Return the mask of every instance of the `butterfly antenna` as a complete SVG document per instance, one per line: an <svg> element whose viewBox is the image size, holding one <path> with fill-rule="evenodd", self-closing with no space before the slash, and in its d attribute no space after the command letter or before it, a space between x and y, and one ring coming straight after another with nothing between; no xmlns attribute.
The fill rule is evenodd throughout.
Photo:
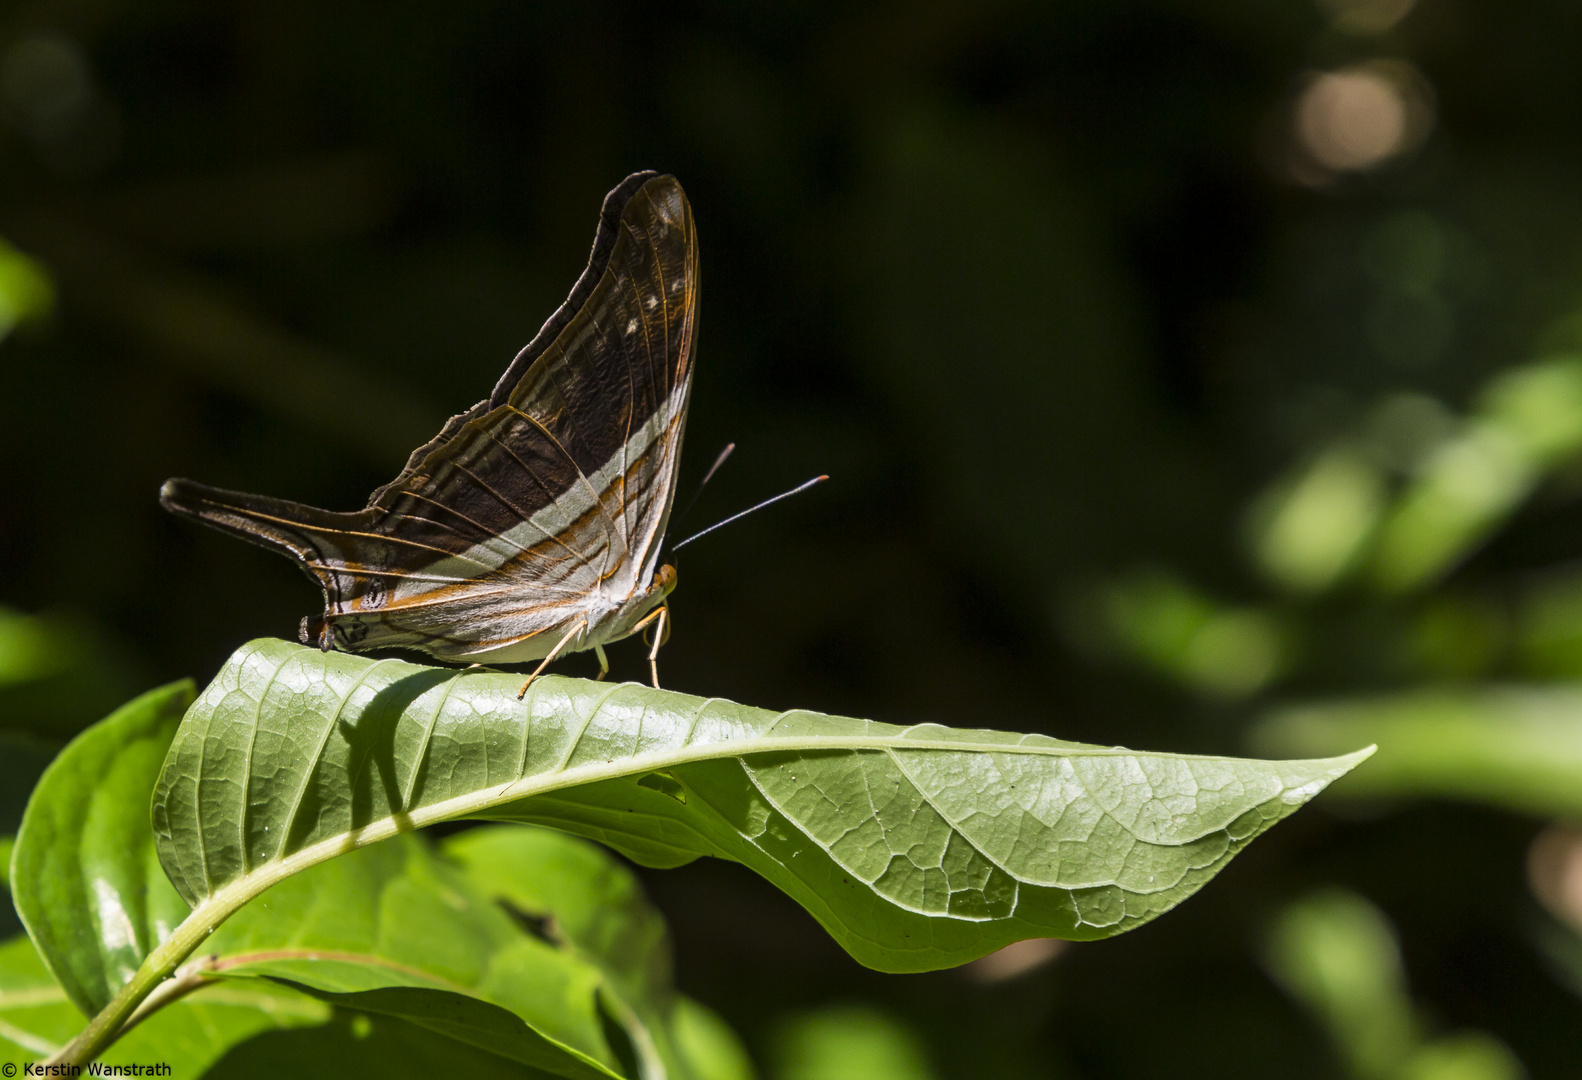
<svg viewBox="0 0 1582 1080"><path fill-rule="evenodd" d="M677 551L685 545L756 511L797 494L798 494L830 478L826 475L820 475L805 482L790 490L765 500L715 524L675 544L671 550Z"/></svg>
<svg viewBox="0 0 1582 1080"><path fill-rule="evenodd" d="M722 449L700 483L699 493L732 453L736 447L736 443L730 442Z"/></svg>
<svg viewBox="0 0 1582 1080"><path fill-rule="evenodd" d="M722 449L709 469L698 485L693 495L680 513L676 517L677 523L685 519L697 502L708 482L733 452L736 447L736 443L730 442Z"/></svg>

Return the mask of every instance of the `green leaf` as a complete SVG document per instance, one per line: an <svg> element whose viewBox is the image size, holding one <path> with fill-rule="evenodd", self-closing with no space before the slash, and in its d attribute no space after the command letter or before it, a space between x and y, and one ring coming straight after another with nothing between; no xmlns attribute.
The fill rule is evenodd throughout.
<svg viewBox="0 0 1582 1080"><path fill-rule="evenodd" d="M191 683L183 680L141 695L72 741L44 772L26 808L12 857L11 884L17 910L44 960L73 1004L90 1016L103 1007L156 946L187 916L187 907L169 885L157 862L148 811L148 797L180 717L194 696Z"/></svg>
<svg viewBox="0 0 1582 1080"><path fill-rule="evenodd" d="M479 889L523 914L554 921L546 933L562 941L603 970L624 997L659 1005L670 993L671 961L669 944L662 916L647 901L635 876L601 848L561 832L526 826L502 825L475 829L448 838L442 845L443 854L461 865L468 879Z"/></svg>
<svg viewBox="0 0 1582 1080"><path fill-rule="evenodd" d="M605 977L597 967L532 935L460 870L433 855L419 838L408 835L393 843L363 848L284 880L228 921L204 946L218 976L246 981L264 977L285 981L337 1006L395 1017L558 1076L595 1078L618 1075L619 1058L606 1039L599 995Z"/></svg>
<svg viewBox="0 0 1582 1080"><path fill-rule="evenodd" d="M263 976L289 981L327 1001L394 1016L562 1077L612 1076L620 1060L607 1042L600 993L607 975L584 957L564 952L526 932L483 891L408 836L405 842L361 850L286 880L230 921L204 947L212 978L232 986L231 994L275 993ZM45 772L26 813L15 855L18 907L62 982L55 995L90 1013L102 1008L156 946L166 941L190 913L158 867L147 803L182 710L193 700L190 686L180 684L144 695L76 739ZM643 931L663 943L663 927L655 921ZM60 1042L81 1019L73 1013L66 1031L49 1035ZM219 991L208 987L199 996L212 1002ZM571 925L590 919L569 911Z"/></svg>
<svg viewBox="0 0 1582 1080"><path fill-rule="evenodd" d="M862 1006L835 1006L795 1016L782 1023L774 1041L775 1075L779 1080L933 1080L937 1075L919 1038L902 1023L885 1012Z"/></svg>
<svg viewBox="0 0 1582 1080"><path fill-rule="evenodd" d="M28 938L16 937L0 945L0 1057L17 1062L49 1056L66 1043L82 1027L82 1017L53 977Z"/></svg>
<svg viewBox="0 0 1582 1080"><path fill-rule="evenodd" d="M1362 760L1366 752L1325 761L1273 762L1144 753L1064 742L1043 736L886 725L801 711L777 713L635 686L546 677L519 703L517 676L485 671L460 672L310 649L265 639L239 649L192 708L174 740L155 794L154 821L162 863L182 894L218 918L275 882L316 863L414 827L468 815L546 823L605 841L642 861L668 866L704 854L740 860L797 898L860 961L883 970L923 970L959 964L1026 937L1101 938L1165 913L1197 889L1249 841Z"/></svg>
<svg viewBox="0 0 1582 1080"><path fill-rule="evenodd" d="M1312 1012L1333 1039L1355 1077L1384 1079L1397 1076L1419 1042L1419 1031L1407 990L1394 931L1381 911L1359 895L1335 889L1313 894L1283 911L1266 947L1266 965L1279 983Z"/></svg>
<svg viewBox="0 0 1582 1080"><path fill-rule="evenodd" d="M175 1078L197 1077L231 1048L260 1033L322 1024L330 1020L330 1007L287 988L255 980L251 985L222 984L208 987L161 1009L116 1043L102 1058L106 1064L168 1062ZM0 1059L18 1064L47 1057L66 1043L82 1025L82 1017L25 936L0 944Z"/></svg>
<svg viewBox="0 0 1582 1080"><path fill-rule="evenodd" d="M456 1077L468 1080L546 1080L548 1074L392 1017L341 1011L330 1024L317 1027L267 1033L236 1047L215 1065L210 1075L228 1080L278 1080L282 1077L377 1077L381 1080L431 1080L436 1077Z"/></svg>
<svg viewBox="0 0 1582 1080"><path fill-rule="evenodd" d="M1468 799L1547 816L1582 816L1582 691L1573 687L1417 691L1373 698L1294 706L1273 714L1255 730L1253 745L1266 753L1321 754L1334 747L1356 745L1358 741L1377 743L1380 752L1368 768L1347 779L1340 790L1351 797L1434 796Z"/></svg>
<svg viewBox="0 0 1582 1080"><path fill-rule="evenodd" d="M694 1080L753 1080L754 1070L745 1048L735 1033L718 1014L690 998L678 995L672 1014L672 1037Z"/></svg>
<svg viewBox="0 0 1582 1080"><path fill-rule="evenodd" d="M1444 441L1429 455L1381 525L1373 561L1375 581L1388 591L1402 592L1432 584L1482 544L1527 499L1545 474L1582 451L1582 361L1568 354L1503 372L1490 383L1476 410L1460 432Z"/></svg>
<svg viewBox="0 0 1582 1080"><path fill-rule="evenodd" d="M679 1080L694 1073L685 1054L676 1048L673 1031L679 1000L672 987L669 941L661 915L648 903L635 876L600 847L563 833L532 827L503 825L471 830L446 840L443 851L462 866L470 882L523 917L540 921L546 935L601 972L612 1012L627 1031L644 1075L666 1075Z"/></svg>
<svg viewBox="0 0 1582 1080"><path fill-rule="evenodd" d="M1401 1074L1405 1080L1525 1080L1528 1074L1522 1063L1505 1044L1493 1036L1480 1030L1459 1033L1427 1043L1412 1057Z"/></svg>
<svg viewBox="0 0 1582 1080"><path fill-rule="evenodd" d="M1384 914L1364 897L1339 889L1325 889L1290 905L1279 917L1265 949L1268 970L1327 1030L1353 1078L1368 1080L1518 1080L1526 1073L1509 1048L1486 1032L1465 1031L1438 1038L1427 1038L1408 993L1395 932Z"/></svg>
<svg viewBox="0 0 1582 1080"><path fill-rule="evenodd" d="M52 311L55 303L55 287L49 274L42 265L4 240L0 238L0 340L4 340L19 323L44 317Z"/></svg>
<svg viewBox="0 0 1582 1080"><path fill-rule="evenodd" d="M52 749L125 700L145 683L125 649L88 618L67 611L52 611L30 615L0 604L0 727L12 733L24 731L56 744Z"/></svg>

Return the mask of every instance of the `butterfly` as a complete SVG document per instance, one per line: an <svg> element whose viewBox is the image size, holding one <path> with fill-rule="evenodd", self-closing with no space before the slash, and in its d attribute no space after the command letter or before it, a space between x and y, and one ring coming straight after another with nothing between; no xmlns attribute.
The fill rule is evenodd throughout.
<svg viewBox="0 0 1582 1080"><path fill-rule="evenodd" d="M669 628L667 597L676 585L675 569L659 559L673 500L691 385L699 284L696 240L690 204L675 178L643 171L628 177L605 197L588 265L564 302L508 367L487 400L452 418L360 512L337 513L278 498L220 490L181 478L165 482L159 498L166 509L291 557L324 591L325 612L301 622L302 643L353 652L392 647L418 651L451 663L541 663L521 691L558 655L592 648L607 674L605 645L649 627L654 637L649 662L657 686L657 654Z"/></svg>

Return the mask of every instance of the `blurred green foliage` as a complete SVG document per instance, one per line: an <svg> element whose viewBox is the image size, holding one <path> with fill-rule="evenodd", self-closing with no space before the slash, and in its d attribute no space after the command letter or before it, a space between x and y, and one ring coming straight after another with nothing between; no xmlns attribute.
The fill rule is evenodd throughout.
<svg viewBox="0 0 1582 1080"><path fill-rule="evenodd" d="M0 341L18 324L43 317L52 310L55 297L53 284L48 275L38 263L0 239Z"/></svg>
<svg viewBox="0 0 1582 1080"><path fill-rule="evenodd" d="M686 485L728 439L741 446L684 526L700 526L819 471L833 482L688 548L664 672L671 688L887 720L981 724L1153 748L1219 752L1363 736L1381 751L1351 782L1354 814L1305 817L1158 926L991 983L951 973L886 980L858 970L796 908L747 877L708 861L646 881L676 934L680 986L723 1014L767 1065L786 1017L847 1000L886 1010L938 1076L1332 1075L1324 1009L1269 982L1254 931L1313 888L1341 885L1384 911L1313 933L1337 959L1390 937L1389 976L1440 1029L1488 1032L1535 1077L1574 1075L1582 1004L1549 943L1536 949L1524 851L1547 814L1574 816L1582 665L1582 80L1582 9L1553 0L1342 0L1289 4L992 0L853 5L462 3L448 6L23 0L0 11L0 453L1 699L9 807L61 738L155 681L209 674L239 641L293 630L319 598L285 562L163 517L154 492L171 474L350 510L448 416L479 399L577 275L602 192L636 167L676 172L696 207L705 286ZM1481 1050L1438 1040L1410 1068L1477 1077ZM1239 1036L1198 1057L1179 1052L1231 1018ZM641 649L615 649L616 676L641 677Z"/></svg>
<svg viewBox="0 0 1582 1080"><path fill-rule="evenodd" d="M936 1075L918 1038L894 1017L871 1008L848 1006L833 1006L785 1018L774 1043L773 1076L776 1080L934 1080Z"/></svg>
<svg viewBox="0 0 1582 1080"><path fill-rule="evenodd" d="M1272 975L1326 1027L1350 1075L1360 1080L1516 1080L1525 1072L1505 1046L1485 1033L1472 1031L1439 1038L1427 1037L1408 993L1395 933L1380 911L1360 896L1339 889L1309 894L1280 914L1266 947L1266 960Z"/></svg>

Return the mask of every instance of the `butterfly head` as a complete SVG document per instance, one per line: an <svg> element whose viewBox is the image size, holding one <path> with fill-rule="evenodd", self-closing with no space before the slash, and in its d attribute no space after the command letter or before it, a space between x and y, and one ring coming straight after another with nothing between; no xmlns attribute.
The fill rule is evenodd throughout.
<svg viewBox="0 0 1582 1080"><path fill-rule="evenodd" d="M677 571L673 564L666 563L657 570L649 590L651 595L657 594L660 598L667 597L675 588L677 584Z"/></svg>

